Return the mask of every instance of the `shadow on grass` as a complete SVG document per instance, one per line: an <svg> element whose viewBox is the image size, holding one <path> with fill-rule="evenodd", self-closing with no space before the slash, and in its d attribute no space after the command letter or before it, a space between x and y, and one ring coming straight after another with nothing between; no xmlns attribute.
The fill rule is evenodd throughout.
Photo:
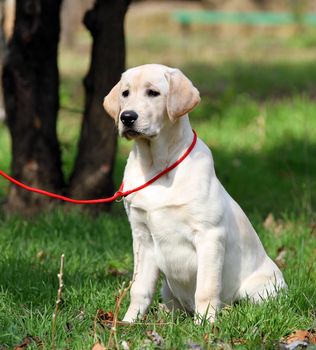
<svg viewBox="0 0 316 350"><path fill-rule="evenodd" d="M37 308L39 306L48 305L52 305L52 310L57 298L58 283L57 274L59 272L58 259L52 259L52 263L40 263L31 259L27 256L4 260L6 261L0 264L2 275L0 281L0 296L2 291L8 295L9 299L21 306ZM65 260L65 264L63 282L64 286L63 291L64 297L75 292L79 302L83 304L86 297L86 291L89 290L101 292L105 289L109 289L109 285L115 291L119 289L124 281L129 281L132 277L130 273L119 275L110 274L106 272L107 260L105 256L104 266L96 266L93 258L91 257L90 266L81 267L79 264L74 272L74 267L69 268L69 261ZM83 247L82 252L90 254L95 254L92 249L84 249ZM66 250L65 258L69 258L70 252ZM91 281L93 281L93 290L91 290ZM91 270L91 266L94 266L94 271Z"/></svg>
<svg viewBox="0 0 316 350"><path fill-rule="evenodd" d="M132 278L130 271L132 264L131 249L132 251L131 235L127 222L122 216L105 214L97 218L92 218L76 210L65 212L61 210L56 210L51 213L42 215L32 219L23 219L16 217L8 218L0 217L0 232L2 251L2 257L0 257L0 301L1 299L1 292L6 294L19 305L33 305L54 304L57 295L58 283L57 275L59 268L61 254L65 254L64 278L65 290L74 291L78 298L78 302L84 303L85 293L92 279L96 294L106 288L118 289L123 280L128 281Z"/></svg>
<svg viewBox="0 0 316 350"><path fill-rule="evenodd" d="M316 205L316 159L314 156L316 153L316 142L307 144L302 140L289 139L284 143L280 144L269 151L244 151L229 153L222 149L212 149L217 175L224 186L231 195L250 216L254 214L263 220L271 211L276 216L281 216L285 214L303 215L301 214L312 215L312 210Z"/></svg>
<svg viewBox="0 0 316 350"><path fill-rule="evenodd" d="M316 66L315 62L294 63L269 63L265 64L261 63L245 63L233 61L220 65L192 64L182 67L183 70L198 87L202 94L209 95L215 98L220 98L223 96L234 96L240 94L248 94L257 99L276 99L284 97L291 97L299 94L303 94L312 97L316 97L316 88L315 84L316 78Z"/></svg>

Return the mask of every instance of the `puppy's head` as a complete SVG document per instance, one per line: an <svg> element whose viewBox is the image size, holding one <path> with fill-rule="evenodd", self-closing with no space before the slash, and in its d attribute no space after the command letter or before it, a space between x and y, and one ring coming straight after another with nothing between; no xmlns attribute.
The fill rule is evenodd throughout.
<svg viewBox="0 0 316 350"><path fill-rule="evenodd" d="M149 139L158 135L163 126L167 124L176 122L178 118L190 112L200 101L199 92L180 70L156 64L149 64L130 69L123 73L121 79L104 99L104 107L107 112L116 122L120 135L130 139L141 137Z"/></svg>

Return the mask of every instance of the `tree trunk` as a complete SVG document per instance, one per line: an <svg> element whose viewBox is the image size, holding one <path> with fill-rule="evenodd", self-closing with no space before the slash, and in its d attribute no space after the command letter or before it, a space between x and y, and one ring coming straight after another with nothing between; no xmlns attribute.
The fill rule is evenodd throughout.
<svg viewBox="0 0 316 350"><path fill-rule="evenodd" d="M15 178L32 186L37 186L44 189L60 193L64 185L61 167L60 153L56 130L56 122L59 105L59 97L58 93L59 79L57 63L57 51L60 28L59 15L61 0L16 0L16 18L13 35L8 45L8 54L4 61L3 74L4 98L7 120L12 140L12 173ZM28 214L46 207L52 202L44 197L21 190L13 185L9 191L6 209L10 212L21 212Z"/></svg>
<svg viewBox="0 0 316 350"><path fill-rule="evenodd" d="M4 58L5 44L4 25L4 1L0 0L0 74L2 74L3 56ZM3 97L2 84L0 84L0 122L4 120L5 118L5 114L3 104Z"/></svg>
<svg viewBox="0 0 316 350"><path fill-rule="evenodd" d="M124 68L125 62L124 19L130 0L96 0L93 8L86 13L84 23L93 36L93 44L91 62L88 73L84 80L85 92L85 108L78 153L70 183L70 193L72 197L88 199L108 196L113 194L114 190L112 175L112 171L115 159L116 147L116 129L113 121L105 112L102 105L104 97L119 80ZM108 205L101 204L93 207L94 212L103 209L109 209Z"/></svg>

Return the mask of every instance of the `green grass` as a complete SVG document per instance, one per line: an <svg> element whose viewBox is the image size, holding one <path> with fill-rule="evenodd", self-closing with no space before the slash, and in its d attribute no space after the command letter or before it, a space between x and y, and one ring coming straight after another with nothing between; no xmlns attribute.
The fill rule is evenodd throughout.
<svg viewBox="0 0 316 350"><path fill-rule="evenodd" d="M253 305L245 302L226 309L220 314L216 324L216 332L208 325L196 327L191 318L179 315L174 319L159 309L159 293L146 321L155 323L162 321L168 325L141 325L118 328L118 338L129 342L133 348L139 348L147 338L146 331L155 329L164 339L166 348L183 349L189 341L211 349L223 343L232 344L237 348L256 348L275 349L277 341L283 336L298 328L308 329L314 326L316 297L315 235L313 210L315 206L316 138L316 103L307 97L301 96L273 101L258 101L248 95L236 94L226 102L205 98L199 108L192 113L192 123L199 135L212 149L219 178L228 190L247 212L270 256L274 259L282 248L286 250L284 273L289 287L289 293L261 305ZM58 313L56 339L59 349L90 349L93 343L94 318L98 308L114 310L115 298L123 281L129 282L132 271L132 258L130 229L122 209L122 204L114 204L115 208L113 215L105 214L94 220L75 211L65 213L61 210L30 220L0 217L1 248L0 265L0 344L14 345L28 334L40 337L48 350L51 345L51 323L58 286L57 276L61 254L65 253L65 260L63 302ZM130 143L120 143L120 150L117 163L117 183L120 182L123 167ZM68 124L74 124L73 118L65 118L60 129L61 137L67 140L66 130ZM97 334L106 345L109 330L97 327ZM276 222L265 228L263 222L268 213L273 213ZM9 145L5 129L1 125L0 132L4 149ZM4 170L9 168L9 152L1 153ZM65 157L71 161L72 147L64 149ZM124 301L120 313L122 318L128 302L128 296ZM122 276L113 276L112 269L124 272ZM5 185L2 180L1 190L3 195Z"/></svg>
<svg viewBox="0 0 316 350"><path fill-rule="evenodd" d="M63 302L58 313L56 339L59 348L88 349L92 347L94 318L98 307L108 311L114 309L116 295L123 281L128 281L131 277L132 256L131 251L131 241L128 224L120 215L103 215L93 220L75 212L66 214L59 211L31 221L14 218L1 220L1 238L2 252L0 260L1 271L0 286L0 344L15 344L28 334L39 337L49 350L51 343L51 323L58 287L57 274L59 266L60 254L65 253ZM255 305L245 302L222 311L216 323L216 333L208 324L201 327L195 326L191 318L179 315L174 319L159 309L157 296L146 322L163 322L168 324L163 326L141 325L118 328L119 339L129 341L135 349L146 340L146 331L154 329L165 339L166 348L182 349L189 340L210 347L215 342L230 343L242 339L244 348L260 348L264 342L266 349L273 349L279 338L297 328L307 329L313 326L316 299L314 254L315 244L306 220L298 217L285 219L281 233L276 234L263 228L261 222L254 219L255 225L270 255L275 258L278 249L285 246L287 250L285 276L289 286L289 293L261 305ZM106 344L109 331L98 326L97 334ZM119 277L113 275L112 268L128 272ZM120 313L121 318L126 308L129 298L125 298ZM208 343L204 344L205 334L208 334Z"/></svg>
<svg viewBox="0 0 316 350"><path fill-rule="evenodd" d="M315 82L316 78L315 51L309 44L315 36L311 31L302 36L272 36L268 33L250 37L241 36L239 42L234 36L218 38L205 29L193 28L191 35L192 49L189 53L187 42L176 27L160 14L153 21L151 16L128 20L128 65L155 61L180 67L194 82L202 93L202 101L199 107L191 113L191 121L198 134L212 149L217 174L224 186L246 212L257 231L269 255L275 260L281 250L286 251L282 269L289 287L288 293L260 305L254 305L246 301L222 310L213 329L210 325L196 326L191 318L184 315L169 315L160 308L158 291L145 323L137 325L117 328L119 342L126 340L132 349L155 349L154 343L145 344L148 331L154 330L163 336L165 349L186 349L191 341L207 349L233 348L244 349L276 349L280 338L299 328L304 329L315 327L316 303L316 230L315 226L316 188L316 119ZM51 348L52 316L57 295L60 255L65 253L63 301L57 315L56 342L58 349L90 349L94 342L94 319L98 309L114 310L116 296L123 283L131 279L133 265L130 229L121 204L114 203L113 214L104 214L96 218L90 218L76 210L64 212L62 208L35 218L7 217L0 213L0 346L5 343L10 349L27 335L37 336L43 341L45 350ZM76 51L63 50L60 57L62 77L61 104L81 110L83 103L81 80L87 66L87 57L80 62L76 60L76 55L82 55L87 39L85 35L80 42L80 48ZM64 171L68 176L72 166L78 138L81 115L63 109L60 114L58 130L63 156ZM0 168L6 171L10 169L10 139L5 125L0 123ZM131 143L121 139L115 172L115 182L119 185ZM106 345L110 330L97 325L97 335ZM0 177L0 199L4 199L8 186ZM123 301L119 317L124 315L129 299L128 295ZM263 224L270 213L274 218L270 224Z"/></svg>
<svg viewBox="0 0 316 350"><path fill-rule="evenodd" d="M36 335L42 339L49 349L51 320L57 289L57 274L60 254L65 253L66 258L65 267L63 303L58 316L57 340L60 348L69 346L73 349L82 348L82 343L88 345L93 342L92 332L94 316L98 308L113 310L116 293L122 281L130 279L130 273L122 277L111 276L110 268L132 271L131 242L127 223L119 217L112 217L105 215L94 220L75 213L67 214L57 212L32 222L12 218L1 223L2 244L1 269L1 300L0 304L1 328L5 330L0 336L1 342L11 344L19 341L26 334ZM315 288L311 280L316 268L313 264L313 239L307 226L307 222L296 219L294 224L289 220L290 225L278 236L263 229L261 224L256 224L260 234L271 255L275 256L277 249L285 245L288 251L287 261L288 265L285 270L286 277L290 287L289 294L260 306L245 303L224 311L218 321L219 332L214 336L208 325L200 328L193 325L192 320L180 318L173 323L168 315L153 310L147 322L156 322L161 319L171 325L156 328L170 346L179 346L189 338L200 343L204 333L209 333L211 338L216 338L226 341L237 338L243 338L251 344L261 344L263 336L270 345L282 335L298 327L310 327L312 323L312 314L316 299ZM124 329L119 332L121 338L136 344L144 340L146 328L151 330L152 326L143 325ZM102 338L106 339L108 332L103 330L99 333ZM127 303L127 299L121 311L123 313ZM83 319L78 316L82 313Z"/></svg>

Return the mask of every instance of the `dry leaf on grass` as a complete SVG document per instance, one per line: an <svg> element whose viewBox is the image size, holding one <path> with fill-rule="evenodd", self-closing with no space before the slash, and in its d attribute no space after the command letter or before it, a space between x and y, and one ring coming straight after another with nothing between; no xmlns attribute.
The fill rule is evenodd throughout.
<svg viewBox="0 0 316 350"><path fill-rule="evenodd" d="M263 223L264 228L268 230L269 229L273 228L274 227L276 223L275 222L274 215L271 213L269 213Z"/></svg>
<svg viewBox="0 0 316 350"><path fill-rule="evenodd" d="M164 339L155 331L147 331L146 333L149 339L157 346L163 346L164 342Z"/></svg>
<svg viewBox="0 0 316 350"><path fill-rule="evenodd" d="M98 342L99 343L95 343L92 348L91 350L106 350L104 346L100 343Z"/></svg>
<svg viewBox="0 0 316 350"><path fill-rule="evenodd" d="M114 319L114 314L112 311L106 312L102 309L98 309L96 319L98 323L104 327L109 327L107 326L112 325L112 323Z"/></svg>
<svg viewBox="0 0 316 350"><path fill-rule="evenodd" d="M281 339L280 348L281 349L288 350L292 350L297 349L302 347L306 347L309 345L316 345L316 329L312 329L308 330L297 330L288 336Z"/></svg>
<svg viewBox="0 0 316 350"><path fill-rule="evenodd" d="M311 344L315 345L316 343L316 329L312 329L308 330L297 330L286 338L287 339L287 343L291 342L295 340L304 340Z"/></svg>
<svg viewBox="0 0 316 350"><path fill-rule="evenodd" d="M43 348L43 344L41 340L38 337L29 335L22 340L22 342L14 347L14 350L23 350L27 348L30 345L35 343L38 348Z"/></svg>
<svg viewBox="0 0 316 350"><path fill-rule="evenodd" d="M316 222L311 222L309 225L310 231L313 236L316 236Z"/></svg>
<svg viewBox="0 0 316 350"><path fill-rule="evenodd" d="M269 213L263 223L263 225L265 229L270 231L277 235L279 235L284 228L284 223L280 220L275 220L274 215L271 213Z"/></svg>
<svg viewBox="0 0 316 350"><path fill-rule="evenodd" d="M117 277L119 276L123 276L128 274L128 271L123 269L119 269L114 267L110 267L107 271L107 274L113 276Z"/></svg>
<svg viewBox="0 0 316 350"><path fill-rule="evenodd" d="M163 303L159 303L158 306L158 310L168 314L170 313L170 309Z"/></svg>
<svg viewBox="0 0 316 350"><path fill-rule="evenodd" d="M247 344L247 341L244 339L240 338L239 338L232 339L232 345L243 345Z"/></svg>
<svg viewBox="0 0 316 350"><path fill-rule="evenodd" d="M285 247L280 247L277 252L278 252L278 254L274 261L275 261L276 265L281 269L284 269L286 266L286 262L285 258L287 254L287 249L286 251Z"/></svg>

